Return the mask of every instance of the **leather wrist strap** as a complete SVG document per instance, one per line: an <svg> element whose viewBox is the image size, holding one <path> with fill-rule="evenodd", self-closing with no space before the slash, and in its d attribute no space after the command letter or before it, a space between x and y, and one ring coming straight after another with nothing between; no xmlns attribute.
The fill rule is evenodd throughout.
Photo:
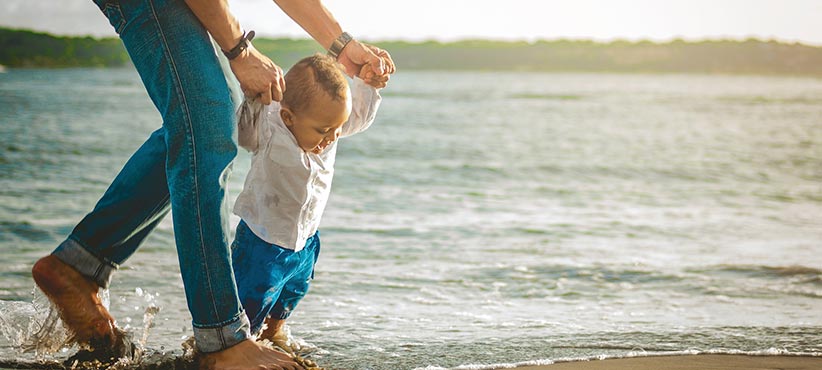
<svg viewBox="0 0 822 370"><path fill-rule="evenodd" d="M251 40L255 37L255 32L252 30L244 33L237 45L232 48L231 50L227 51L223 51L224 55L226 56L228 60L232 60L238 57L243 51L247 49Z"/></svg>
<svg viewBox="0 0 822 370"><path fill-rule="evenodd" d="M333 57L334 59L338 59L340 54L345 46L353 40L352 36L346 32L344 32L335 39L331 45L328 50L328 55Z"/></svg>

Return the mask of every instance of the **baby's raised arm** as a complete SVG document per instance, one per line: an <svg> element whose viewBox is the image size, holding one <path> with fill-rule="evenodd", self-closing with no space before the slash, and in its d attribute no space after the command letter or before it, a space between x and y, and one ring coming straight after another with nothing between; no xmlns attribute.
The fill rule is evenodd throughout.
<svg viewBox="0 0 822 370"><path fill-rule="evenodd" d="M343 124L340 136L345 137L364 131L373 123L376 113L381 101L381 97L377 88L358 77L355 77L350 86L352 97L352 110L348 120Z"/></svg>

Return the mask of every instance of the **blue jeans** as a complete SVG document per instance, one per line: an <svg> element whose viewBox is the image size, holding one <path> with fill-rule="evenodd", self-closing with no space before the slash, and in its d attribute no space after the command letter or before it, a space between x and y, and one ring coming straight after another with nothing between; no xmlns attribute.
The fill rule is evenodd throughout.
<svg viewBox="0 0 822 370"><path fill-rule="evenodd" d="M52 254L106 288L113 272L129 257L170 210L173 214L174 230L181 271L197 344L202 352L215 352L232 346L249 337L249 324L239 300L230 259L228 213L226 198L226 183L237 149L233 137L235 128L234 109L227 83L206 30L182 0L94 0L120 36L153 102L161 114L163 123L132 156L94 208L75 228L69 237ZM123 113L128 115L128 102L123 102Z"/></svg>
<svg viewBox="0 0 822 370"><path fill-rule="evenodd" d="M321 246L319 231L307 240L304 248L297 252L267 242L258 237L242 220L237 227L232 247L232 260L241 301L250 321L252 334L260 332L265 319L269 317L282 320L287 319L307 292L314 274L314 267L319 256Z"/></svg>

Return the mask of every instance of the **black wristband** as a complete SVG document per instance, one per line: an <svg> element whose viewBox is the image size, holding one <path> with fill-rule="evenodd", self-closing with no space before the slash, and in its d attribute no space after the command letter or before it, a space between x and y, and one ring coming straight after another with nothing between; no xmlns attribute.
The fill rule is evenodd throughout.
<svg viewBox="0 0 822 370"><path fill-rule="evenodd" d="M223 51L224 55L226 56L228 60L232 60L239 56L243 51L247 49L251 40L255 37L255 32L252 30L244 33L237 45L232 48L231 50L227 51Z"/></svg>

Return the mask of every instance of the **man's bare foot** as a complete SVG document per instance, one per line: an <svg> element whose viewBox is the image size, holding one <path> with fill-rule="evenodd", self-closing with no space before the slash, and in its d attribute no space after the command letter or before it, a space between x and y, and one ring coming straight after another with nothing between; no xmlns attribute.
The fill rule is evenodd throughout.
<svg viewBox="0 0 822 370"><path fill-rule="evenodd" d="M204 354L201 359L199 368L211 370L243 370L247 369L294 370L303 370L304 368L296 362L288 355L273 349L267 347L252 340L244 340L236 345L219 352Z"/></svg>
<svg viewBox="0 0 822 370"><path fill-rule="evenodd" d="M82 275L77 271L52 255L37 260L32 270L33 278L38 286L56 307L64 324L71 333L71 341L84 345L92 346L92 350L86 352L104 356L100 361L106 361L112 358L127 357L133 357L135 348L127 339L124 333L115 326L115 320L103 305L98 295L99 288L96 283Z"/></svg>

